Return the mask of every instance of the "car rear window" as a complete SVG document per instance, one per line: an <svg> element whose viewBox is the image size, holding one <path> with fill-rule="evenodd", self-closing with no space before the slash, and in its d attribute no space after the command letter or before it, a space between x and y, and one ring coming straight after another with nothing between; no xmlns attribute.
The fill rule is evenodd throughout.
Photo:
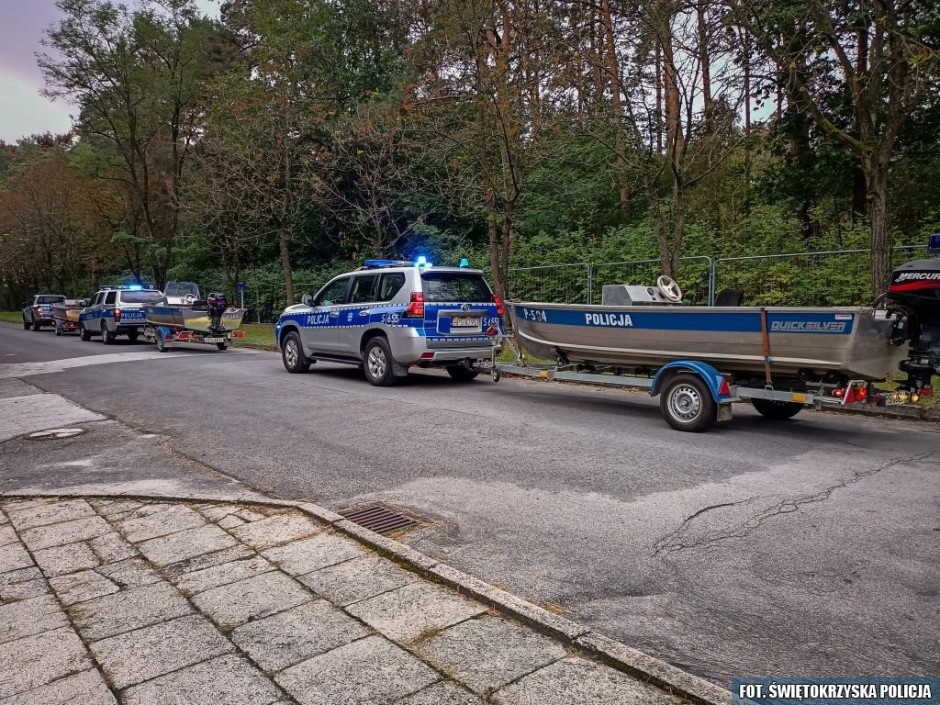
<svg viewBox="0 0 940 705"><path fill-rule="evenodd" d="M490 289L482 275L469 273L455 272L432 272L422 274L424 301L435 302L489 302L493 299Z"/></svg>
<svg viewBox="0 0 940 705"><path fill-rule="evenodd" d="M65 296L48 295L50 296L37 296L37 304L50 304L59 303L65 301Z"/></svg>
<svg viewBox="0 0 940 705"><path fill-rule="evenodd" d="M159 291L126 291L121 293L121 302L129 304L133 304L154 303L162 301L164 295Z"/></svg>

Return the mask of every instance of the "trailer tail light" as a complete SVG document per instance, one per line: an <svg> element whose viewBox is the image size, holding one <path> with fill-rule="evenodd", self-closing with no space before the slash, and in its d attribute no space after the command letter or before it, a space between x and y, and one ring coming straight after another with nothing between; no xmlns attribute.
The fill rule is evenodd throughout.
<svg viewBox="0 0 940 705"><path fill-rule="evenodd" d="M731 391L730 386L727 379L723 378L719 390L719 396L731 396Z"/></svg>
<svg viewBox="0 0 940 705"><path fill-rule="evenodd" d="M120 322L122 313L120 308L114 308L113 313L115 322Z"/></svg>
<svg viewBox="0 0 940 705"><path fill-rule="evenodd" d="M176 339L180 341L191 341L193 337L193 333L190 331L181 331L176 335Z"/></svg>
<svg viewBox="0 0 940 705"><path fill-rule="evenodd" d="M500 297L494 294L492 298L497 307L497 313L499 317L503 317L505 313L504 305Z"/></svg>
<svg viewBox="0 0 940 705"><path fill-rule="evenodd" d="M244 337L244 331L240 330L234 330L236 331L232 331L231 337L235 339L243 339Z"/></svg>
<svg viewBox="0 0 940 705"><path fill-rule="evenodd" d="M402 315L409 318L424 318L425 314L424 297L422 292L415 292L411 294L409 305Z"/></svg>

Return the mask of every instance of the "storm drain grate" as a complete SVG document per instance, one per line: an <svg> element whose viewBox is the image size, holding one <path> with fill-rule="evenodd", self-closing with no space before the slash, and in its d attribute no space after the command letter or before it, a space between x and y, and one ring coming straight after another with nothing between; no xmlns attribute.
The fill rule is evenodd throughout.
<svg viewBox="0 0 940 705"><path fill-rule="evenodd" d="M416 526L420 523L414 518L399 512L383 504L375 504L364 507L357 507L338 512L347 519L376 533L387 534L403 529Z"/></svg>

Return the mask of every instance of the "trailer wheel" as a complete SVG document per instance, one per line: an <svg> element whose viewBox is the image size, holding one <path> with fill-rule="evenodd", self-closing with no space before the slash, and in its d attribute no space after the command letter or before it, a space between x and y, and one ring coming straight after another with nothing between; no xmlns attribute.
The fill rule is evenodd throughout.
<svg viewBox="0 0 940 705"><path fill-rule="evenodd" d="M803 404L798 403L764 399L752 399L752 403L755 409L764 417L773 420L782 421L790 419L803 410Z"/></svg>
<svg viewBox="0 0 940 705"><path fill-rule="evenodd" d="M155 334L155 340L158 351L162 353L167 352L169 348L166 343L162 333L160 329L156 329Z"/></svg>
<svg viewBox="0 0 940 705"><path fill-rule="evenodd" d="M660 408L665 419L674 429L691 432L701 432L713 425L717 418L717 406L708 387L698 375L684 373L675 375L666 382L660 398Z"/></svg>
<svg viewBox="0 0 940 705"><path fill-rule="evenodd" d="M218 350L223 351L227 349L228 348L228 344L223 342L221 343L217 343L216 345L218 349Z"/></svg>
<svg viewBox="0 0 940 705"><path fill-rule="evenodd" d="M451 378L459 382L466 382L474 380L478 376L479 372L476 368L472 368L465 363L461 363L456 365L449 365L444 367Z"/></svg>

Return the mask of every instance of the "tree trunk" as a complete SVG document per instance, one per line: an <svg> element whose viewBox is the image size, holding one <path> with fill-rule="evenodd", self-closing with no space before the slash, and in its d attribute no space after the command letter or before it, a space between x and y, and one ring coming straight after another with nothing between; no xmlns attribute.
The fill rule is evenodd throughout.
<svg viewBox="0 0 940 705"><path fill-rule="evenodd" d="M624 152L624 143L622 125L623 114L619 67L616 50L615 36L613 28L613 23L609 0L602 0L601 4L602 18L605 34L605 44L607 52L607 71L609 75L612 100L612 106L616 139L617 162L619 185L619 199L622 223L627 226L628 220L628 210L629 192L626 177L626 166Z"/></svg>
<svg viewBox="0 0 940 705"><path fill-rule="evenodd" d="M279 235L279 244L281 264L286 287L286 302L288 306L295 303L295 297L294 284L288 246L288 239L286 233L282 231Z"/></svg>
<svg viewBox="0 0 940 705"><path fill-rule="evenodd" d="M707 0L697 0L696 10L697 14L697 23L699 46L699 58L702 72L703 104L705 128L707 134L711 134L714 130L714 108L711 84L709 41L709 35L707 21Z"/></svg>
<svg viewBox="0 0 940 705"><path fill-rule="evenodd" d="M863 167L865 171L868 201L868 215L871 226L871 276L872 290L875 297L885 292L889 286L892 263L893 235L890 226L887 207L889 172L888 164L873 157L863 158Z"/></svg>

